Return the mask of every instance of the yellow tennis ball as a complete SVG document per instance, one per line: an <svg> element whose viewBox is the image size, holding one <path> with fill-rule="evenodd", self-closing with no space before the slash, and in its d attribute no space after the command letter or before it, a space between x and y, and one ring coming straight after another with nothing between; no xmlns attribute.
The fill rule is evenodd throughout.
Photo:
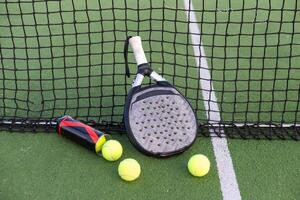
<svg viewBox="0 0 300 200"><path fill-rule="evenodd" d="M188 164L188 169L189 171L193 176L200 177L204 176L209 172L210 168L210 162L208 158L204 155L200 154L196 154L189 159Z"/></svg>
<svg viewBox="0 0 300 200"><path fill-rule="evenodd" d="M128 158L120 162L118 169L118 173L121 178L126 181L132 181L136 179L140 176L141 170L141 168L139 164L136 160L131 158Z"/></svg>
<svg viewBox="0 0 300 200"><path fill-rule="evenodd" d="M100 152L103 146L103 145L106 141L106 137L104 135L102 136L98 139L98 140L95 145L95 152L98 153Z"/></svg>
<svg viewBox="0 0 300 200"><path fill-rule="evenodd" d="M102 154L105 159L109 161L115 161L119 159L122 156L123 150L122 146L118 141L114 140L110 140L106 142L105 142L102 148Z"/></svg>

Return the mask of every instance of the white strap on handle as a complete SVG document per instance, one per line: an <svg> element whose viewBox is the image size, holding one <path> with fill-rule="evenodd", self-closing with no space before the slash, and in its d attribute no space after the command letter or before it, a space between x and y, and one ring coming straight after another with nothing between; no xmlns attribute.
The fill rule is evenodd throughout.
<svg viewBox="0 0 300 200"><path fill-rule="evenodd" d="M144 63L148 63L142 46L141 37L139 36L135 36L129 39L129 43L133 51L137 65L143 64Z"/></svg>
<svg viewBox="0 0 300 200"><path fill-rule="evenodd" d="M129 43L133 51L137 65L143 64L148 62L145 55L142 45L141 38L140 36L134 36L129 39ZM132 86L134 87L139 86L141 85L144 77L145 76L141 74L137 74ZM152 71L152 72L150 75L151 78L156 81L166 81L165 79L154 71Z"/></svg>

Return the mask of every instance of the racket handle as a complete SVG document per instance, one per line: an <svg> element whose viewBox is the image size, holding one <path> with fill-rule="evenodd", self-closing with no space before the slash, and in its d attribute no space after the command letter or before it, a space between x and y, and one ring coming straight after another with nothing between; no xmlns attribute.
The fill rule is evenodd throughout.
<svg viewBox="0 0 300 200"><path fill-rule="evenodd" d="M57 126L57 131L59 135L62 135L84 146L89 149L98 153L100 152L103 144L105 143L106 139L104 133L85 124L76 120L75 120L71 117L66 115L66 116L61 117L58 121Z"/></svg>
<svg viewBox="0 0 300 200"><path fill-rule="evenodd" d="M131 38L130 37L129 42L131 47L133 51L137 65L143 64L144 63L148 63L142 46L141 37L139 36L135 36Z"/></svg>

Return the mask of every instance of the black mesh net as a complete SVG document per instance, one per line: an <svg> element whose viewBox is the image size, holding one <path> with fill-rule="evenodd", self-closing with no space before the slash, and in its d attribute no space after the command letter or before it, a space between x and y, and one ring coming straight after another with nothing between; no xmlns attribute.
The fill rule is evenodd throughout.
<svg viewBox="0 0 300 200"><path fill-rule="evenodd" d="M129 56L129 62L131 77L125 77L125 62L123 56L124 40L131 35L138 35L142 37L145 50L152 67L185 95L192 105L197 115L202 135L213 135L248 138L285 138L300 139L300 108L299 104L300 90L300 11L298 0L281 0L277 1L261 0L252 1L240 0L233 1L227 0L198 1L184 0L159 1L155 0L73 0L51 1L44 0L0 1L0 130L22 130L51 129L57 117L67 114L86 123L109 130L123 130L123 107L126 96L136 72L136 67L133 56ZM146 79L145 84L151 83Z"/></svg>

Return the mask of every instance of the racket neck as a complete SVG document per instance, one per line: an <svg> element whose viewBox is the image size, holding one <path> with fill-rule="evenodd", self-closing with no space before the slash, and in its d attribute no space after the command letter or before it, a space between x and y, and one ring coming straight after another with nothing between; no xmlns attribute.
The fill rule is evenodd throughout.
<svg viewBox="0 0 300 200"><path fill-rule="evenodd" d="M137 73L140 74L142 74L144 76L148 76L148 78L153 71L148 63L143 63L139 65L138 64L138 69Z"/></svg>
<svg viewBox="0 0 300 200"><path fill-rule="evenodd" d="M158 83L162 82L166 82L166 79L165 79L153 70L148 63L144 63L139 65L138 64L138 69L136 77L132 85L132 87L136 87L141 85L144 78L146 76L150 77L150 78Z"/></svg>

